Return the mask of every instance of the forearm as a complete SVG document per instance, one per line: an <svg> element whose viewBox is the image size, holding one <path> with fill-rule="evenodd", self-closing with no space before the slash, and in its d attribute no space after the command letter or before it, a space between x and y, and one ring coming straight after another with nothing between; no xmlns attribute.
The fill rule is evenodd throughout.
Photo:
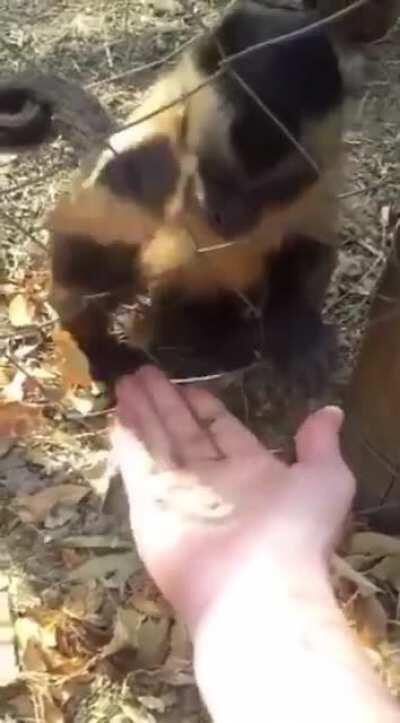
<svg viewBox="0 0 400 723"><path fill-rule="evenodd" d="M313 722L389 723L400 720L400 713L374 674L335 602L324 567L297 571L290 579L282 580L281 572L265 565L265 593L259 592L260 584L252 585L250 578L233 580L226 594L202 622L195 634L195 666L198 683L204 699L215 723L224 723L268 721L272 723ZM257 597L252 599L253 588Z"/></svg>

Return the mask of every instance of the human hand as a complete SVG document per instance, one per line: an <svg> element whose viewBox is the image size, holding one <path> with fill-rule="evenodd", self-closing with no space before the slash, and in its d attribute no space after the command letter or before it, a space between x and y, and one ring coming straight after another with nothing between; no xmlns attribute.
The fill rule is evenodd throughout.
<svg viewBox="0 0 400 723"><path fill-rule="evenodd" d="M122 380L117 387L118 408L116 424L112 434L115 453L127 489L132 526L139 551L147 568L162 591L192 628L215 601L228 591L231 581L240 571L252 566L256 577L262 577L266 561L275 563L288 574L326 562L338 538L354 492L354 481L340 454L338 436L342 415L337 408L326 408L310 416L302 425L296 437L297 463L289 467L276 459L219 401L206 391L189 387L180 389L175 387L155 367L144 367L133 376ZM214 493L223 505L208 505L208 496ZM197 499L200 515L193 515ZM207 492L205 503L200 492Z"/></svg>

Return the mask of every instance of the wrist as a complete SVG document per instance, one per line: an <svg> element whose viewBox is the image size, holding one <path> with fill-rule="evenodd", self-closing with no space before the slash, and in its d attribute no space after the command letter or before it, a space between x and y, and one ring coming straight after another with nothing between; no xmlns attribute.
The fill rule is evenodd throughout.
<svg viewBox="0 0 400 723"><path fill-rule="evenodd" d="M221 721L266 720L266 701L271 694L265 691L266 681L275 688L283 682L287 687L287 678L284 671L288 668L288 658L306 643L311 631L320 627L337 625L341 615L337 607L330 585L327 567L322 560L284 566L278 560L265 560L264 566L257 565L257 576L252 575L251 566L239 572L235 579L228 581L217 600L201 618L193 633L196 678L206 704L216 723ZM276 670L281 670L277 680L273 679Z"/></svg>
<svg viewBox="0 0 400 723"><path fill-rule="evenodd" d="M329 723L342 719L352 720L356 723L372 723L377 720L390 723L398 719L398 711L375 675L337 605L330 583L327 566L321 559L280 568L278 559L264 561L264 578L260 579L260 568L258 564L258 583L254 583L251 566L238 573L236 579L228 582L218 599L201 618L193 633L196 678L205 703L215 723L242 723L245 719L255 723L267 720L282 721L306 720L311 723L324 719Z"/></svg>

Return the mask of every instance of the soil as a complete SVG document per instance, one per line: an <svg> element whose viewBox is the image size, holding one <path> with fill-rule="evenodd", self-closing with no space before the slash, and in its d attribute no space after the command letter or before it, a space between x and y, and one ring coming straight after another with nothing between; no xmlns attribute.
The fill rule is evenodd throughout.
<svg viewBox="0 0 400 723"><path fill-rule="evenodd" d="M41 227L42 219L79 160L67 142L57 138L49 145L22 155L0 154L0 388L7 401L30 401L44 406L45 430L17 440L0 438L0 590L10 591L12 625L25 677L0 690L0 718L6 721L68 721L75 723L182 721L189 723L206 720L193 681L190 666L190 647L184 632L144 574L127 531L119 485L110 486L111 473L107 463L107 426L110 416L100 392L61 394L53 340L54 317L47 302L48 272L47 236ZM91 88L117 119L123 121L159 68L142 66L164 59L215 20L225 3L200 0L89 0L83 5L72 0L0 0L0 60L2 72L36 69L71 77ZM337 400L351 371L366 322L371 294L388 256L399 215L400 159L400 26L367 50L366 80L358 104L352 109L345 141L348 156L340 230L341 242L339 260L325 313L340 328L341 370L326 398ZM225 382L217 388L236 413L273 449L290 451L294 430L305 412L304 400L277 395L267 369L262 368ZM392 691L400 694L400 666L394 653L386 654L394 639L385 633L371 654ZM51 503L41 501L41 511L23 515L17 501L23 494L32 496L61 485L71 486ZM28 303L33 322L26 326L13 322L9 303L20 294ZM399 620L394 587L385 583L386 596L380 604ZM98 565L97 572L80 570L90 560ZM72 485L85 489L82 500Z"/></svg>

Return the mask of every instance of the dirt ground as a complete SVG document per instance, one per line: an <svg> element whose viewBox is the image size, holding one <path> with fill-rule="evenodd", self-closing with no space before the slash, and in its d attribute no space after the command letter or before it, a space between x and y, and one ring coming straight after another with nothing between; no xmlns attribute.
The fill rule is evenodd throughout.
<svg viewBox="0 0 400 723"><path fill-rule="evenodd" d="M58 139L45 148L19 156L0 154L0 391L3 402L35 405L34 413L26 411L16 439L0 416L0 625L15 636L22 675L13 683L13 674L0 681L0 722L141 723L206 720L193 682L188 641L184 630L144 573L126 529L118 495L107 493L110 482L107 448L107 427L110 416L100 391L94 388L77 390L71 382L72 369L82 379L82 360L72 360L68 349L67 371L60 361L60 342L54 343L55 317L47 302L48 275L47 236L40 226L60 187L79 161L67 143ZM158 68L138 71L143 65L164 58L212 22L226 3L197 0L87 0L84 6L73 0L0 0L0 72L35 68L73 77L90 87L119 120L124 119ZM371 293L385 263L400 212L399 190L400 184L400 27L368 49L367 78L361 101L351 114L351 127L346 136L348 164L343 203L340 258L327 306L327 315L340 326L343 367L333 397L349 373L364 327ZM400 693L399 623L400 543L357 528L335 574L338 594L374 665L395 695ZM265 371L241 380L230 397L232 407L271 446L286 444L298 418L294 413L286 424L270 401ZM0 650L1 667L12 666L12 643Z"/></svg>

